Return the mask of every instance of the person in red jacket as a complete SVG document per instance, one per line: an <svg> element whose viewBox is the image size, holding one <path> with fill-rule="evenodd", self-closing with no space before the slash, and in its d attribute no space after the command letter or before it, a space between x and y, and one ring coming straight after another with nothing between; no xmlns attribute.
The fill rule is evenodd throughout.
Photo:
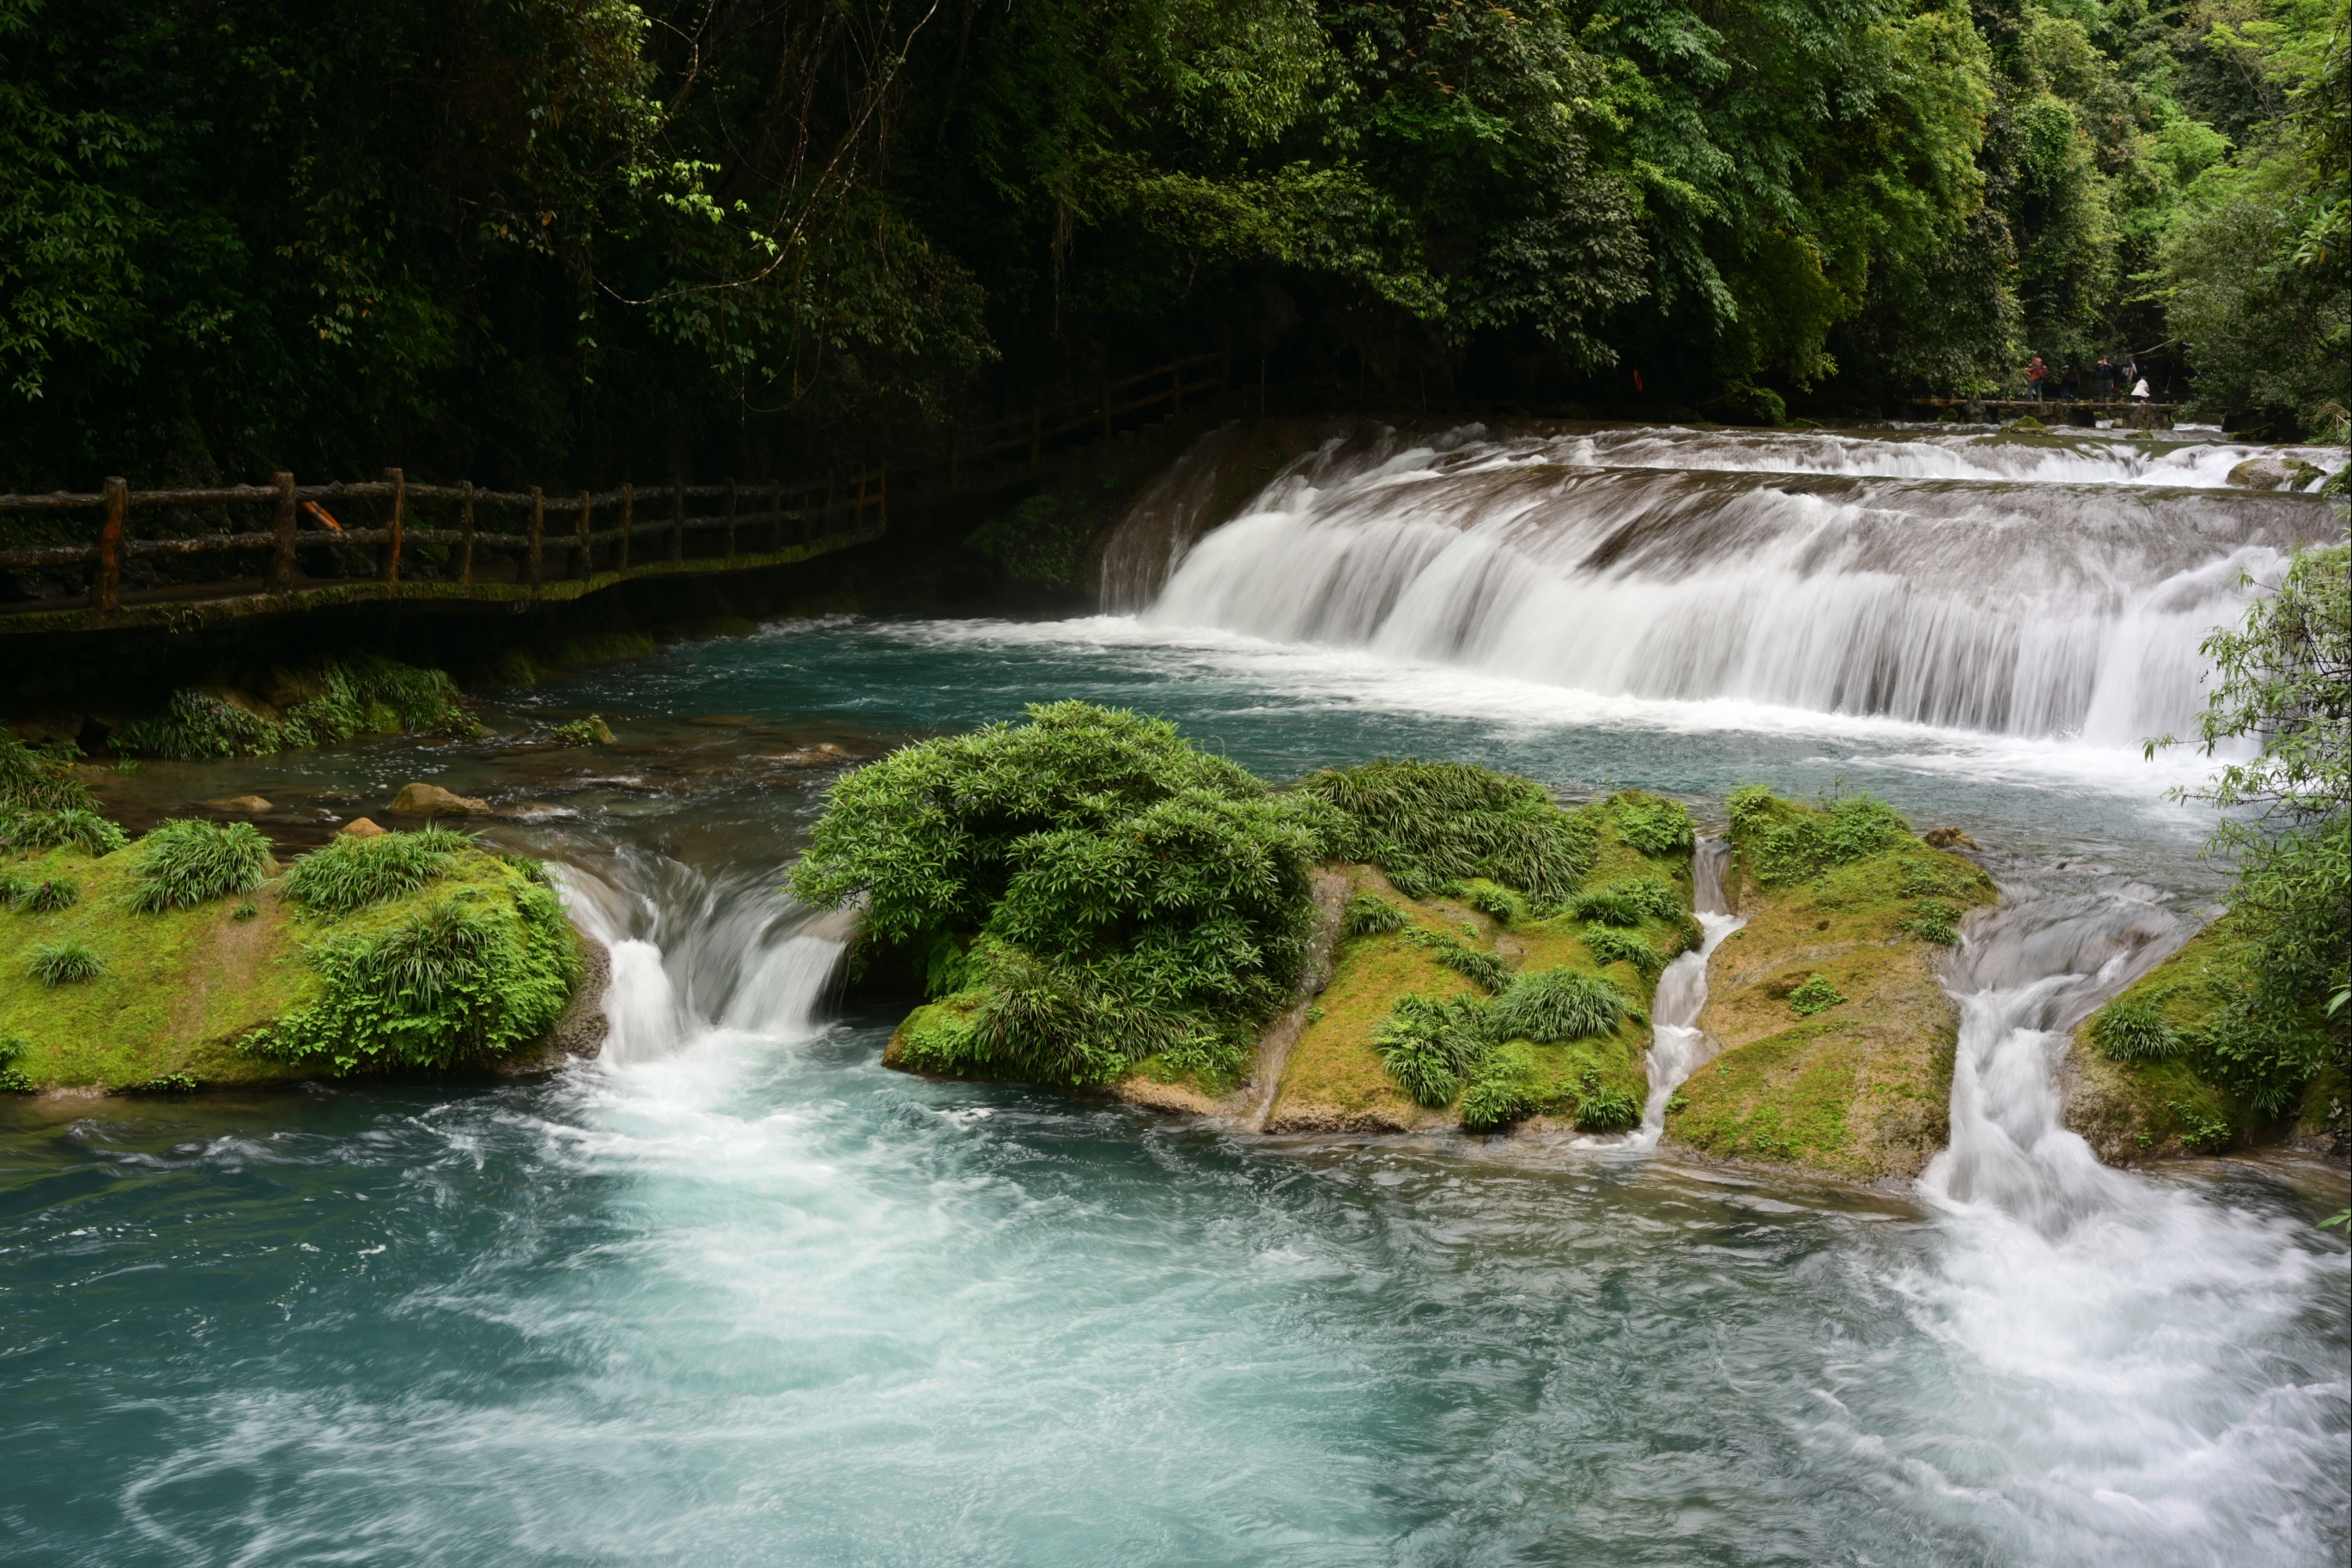
<svg viewBox="0 0 2352 1568"><path fill-rule="evenodd" d="M2044 385L2048 373L2046 363L2038 353L2031 358L2025 371L2028 400L2040 401L2043 398Z"/></svg>

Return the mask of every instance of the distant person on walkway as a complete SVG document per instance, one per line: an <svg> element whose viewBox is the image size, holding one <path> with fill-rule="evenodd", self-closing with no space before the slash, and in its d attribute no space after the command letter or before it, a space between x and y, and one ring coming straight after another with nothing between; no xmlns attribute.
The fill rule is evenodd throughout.
<svg viewBox="0 0 2352 1568"><path fill-rule="evenodd" d="M2081 372L2078 365L2071 362L2065 367L2063 379L2062 395L2065 401L2072 402L2078 400L2081 382Z"/></svg>
<svg viewBox="0 0 2352 1568"><path fill-rule="evenodd" d="M2117 379L2117 369L2107 355L2102 353L2095 367L2099 388L2099 397L2102 402L2112 400Z"/></svg>
<svg viewBox="0 0 2352 1568"><path fill-rule="evenodd" d="M2027 400L2040 402L2043 396L2044 384L2048 373L2046 363L2039 354L2032 356L2025 371L2027 384Z"/></svg>
<svg viewBox="0 0 2352 1568"><path fill-rule="evenodd" d="M2148 384L2145 378L2139 378L2133 387L2129 396L2136 402L2144 403L2149 400L2150 395Z"/></svg>

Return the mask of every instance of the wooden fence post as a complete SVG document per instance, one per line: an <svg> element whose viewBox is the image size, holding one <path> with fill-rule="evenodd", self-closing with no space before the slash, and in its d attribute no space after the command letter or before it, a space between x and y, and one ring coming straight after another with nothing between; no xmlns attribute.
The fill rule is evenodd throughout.
<svg viewBox="0 0 2352 1568"><path fill-rule="evenodd" d="M634 484L625 482L622 488L622 521L616 567L619 572L625 574L630 568L632 536L634 522Z"/></svg>
<svg viewBox="0 0 2352 1568"><path fill-rule="evenodd" d="M573 576L583 581L593 574L593 542L591 537L591 527L593 512L593 492L582 491L580 499L580 509L575 523Z"/></svg>
<svg viewBox="0 0 2352 1568"><path fill-rule="evenodd" d="M289 592L296 562L295 544L298 518L295 476L289 471L273 475L273 483L278 492L278 502L275 521L275 539L266 587L268 592L283 595Z"/></svg>
<svg viewBox="0 0 2352 1568"><path fill-rule="evenodd" d="M474 568L476 521L474 487L470 479L462 482L463 494L461 499L460 525L461 537L459 566L460 586L470 588L474 581Z"/></svg>
<svg viewBox="0 0 2352 1568"><path fill-rule="evenodd" d="M389 535L383 558L382 580L388 584L398 584L404 520L404 475L400 468L388 468L383 470L383 479L393 486L386 528Z"/></svg>
<svg viewBox="0 0 2352 1568"><path fill-rule="evenodd" d="M111 476L103 481L104 514L88 601L93 616L111 613L118 608L121 566L127 515L128 495L127 479Z"/></svg>
<svg viewBox="0 0 2352 1568"><path fill-rule="evenodd" d="M668 542L668 559L674 562L682 560L683 521L685 501L685 486L680 479L674 482Z"/></svg>
<svg viewBox="0 0 2352 1568"><path fill-rule="evenodd" d="M544 512L544 496L541 487L535 485L530 488L530 510L528 540L528 576L530 585L535 589L541 585L542 574Z"/></svg>

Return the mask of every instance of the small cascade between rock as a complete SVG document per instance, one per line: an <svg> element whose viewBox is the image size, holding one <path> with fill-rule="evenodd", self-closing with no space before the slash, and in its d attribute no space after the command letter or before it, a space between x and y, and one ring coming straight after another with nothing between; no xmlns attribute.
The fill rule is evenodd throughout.
<svg viewBox="0 0 2352 1568"><path fill-rule="evenodd" d="M625 847L600 872L567 867L563 880L575 921L610 950L612 963L605 1005L610 1027L602 1059L621 1067L663 1059L714 1036L733 1035L787 1040L804 1038L819 1031L818 1011L847 945L851 916L797 909L774 889L782 876L775 871L716 878L653 852Z"/></svg>
<svg viewBox="0 0 2352 1568"><path fill-rule="evenodd" d="M1619 1146L1641 1152L1654 1148L1662 1137L1666 1107L1675 1089L1714 1053L1696 1024L1707 998L1707 968L1712 954L1724 940L1746 923L1746 918L1730 912L1723 891L1722 874L1731 851L1727 841L1718 837L1700 837L1695 845L1693 861L1695 914L1703 932L1702 943L1675 958L1660 975L1652 1004L1653 1040L1645 1059L1650 1087L1640 1125L1623 1139Z"/></svg>

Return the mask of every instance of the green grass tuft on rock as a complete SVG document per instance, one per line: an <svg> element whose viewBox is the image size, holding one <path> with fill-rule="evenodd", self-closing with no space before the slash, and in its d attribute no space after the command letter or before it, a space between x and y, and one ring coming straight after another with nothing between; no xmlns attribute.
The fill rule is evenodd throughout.
<svg viewBox="0 0 2352 1568"><path fill-rule="evenodd" d="M1493 1030L1499 1038L1523 1038L1540 1043L1559 1043L1606 1035L1613 1031L1631 1005L1622 993L1605 977L1563 966L1520 975L1493 1005Z"/></svg>
<svg viewBox="0 0 2352 1568"><path fill-rule="evenodd" d="M1570 897L1593 863L1599 830L1591 814L1564 812L1537 783L1468 763L1382 760L1357 767L1318 771L1299 782L1298 792L1337 806L1354 827L1345 842L1331 845L1332 857L1377 864L1407 897L1423 898L1451 881L1484 879L1520 891L1547 908Z"/></svg>
<svg viewBox="0 0 2352 1568"><path fill-rule="evenodd" d="M474 846L469 835L429 826L416 832L391 832L372 838L336 837L326 846L298 858L286 876L285 889L289 899L330 916L340 915L401 897L447 873L457 854Z"/></svg>
<svg viewBox="0 0 2352 1568"><path fill-rule="evenodd" d="M189 908L230 895L247 893L259 887L268 874L271 859L269 843L251 823L215 823L187 819L169 820L142 838L136 847L137 874L131 896L131 908L146 914Z"/></svg>
<svg viewBox="0 0 2352 1568"><path fill-rule="evenodd" d="M129 841L120 826L84 806L53 808L0 809L0 852L21 852L56 847L73 847L96 858L121 848Z"/></svg>
<svg viewBox="0 0 2352 1568"><path fill-rule="evenodd" d="M28 955L28 973L51 989L62 984L88 983L102 974L106 967L100 955L87 944L71 939L36 946Z"/></svg>

